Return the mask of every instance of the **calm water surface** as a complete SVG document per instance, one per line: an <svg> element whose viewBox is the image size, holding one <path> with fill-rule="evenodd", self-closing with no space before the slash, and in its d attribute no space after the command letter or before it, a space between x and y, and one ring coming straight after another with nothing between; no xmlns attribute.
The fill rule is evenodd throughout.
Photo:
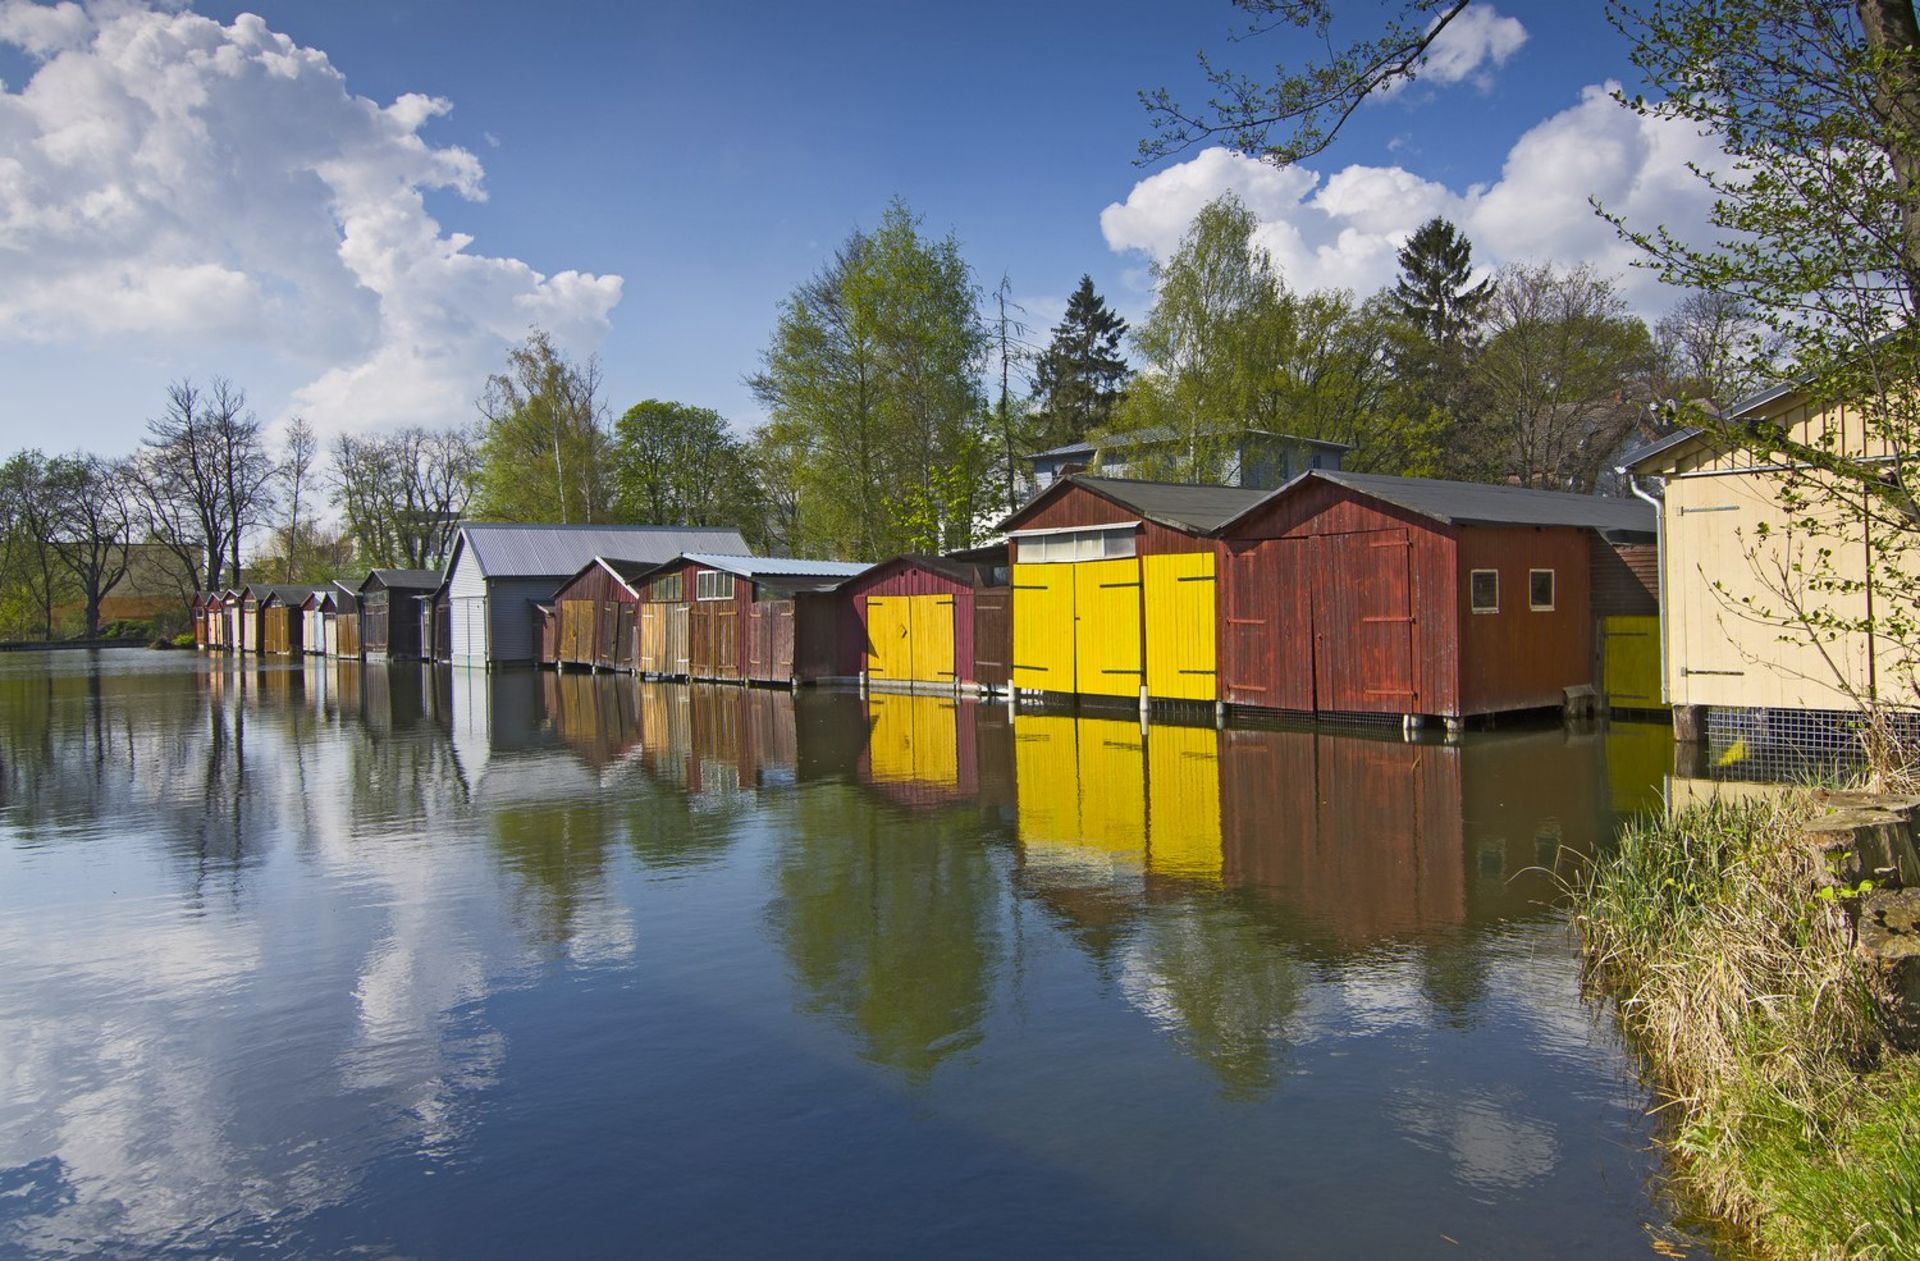
<svg viewBox="0 0 1920 1261"><path fill-rule="evenodd" d="M1354 733L1193 729L915 699L641 684L629 679L311 664L241 669L224 660L123 652L0 658L0 1253L11 1255L583 1255L1624 1256L1666 1229L1643 1094L1604 1017L1585 1004L1551 873L1655 797L1672 753L1660 727L1481 733L1454 747Z"/></svg>

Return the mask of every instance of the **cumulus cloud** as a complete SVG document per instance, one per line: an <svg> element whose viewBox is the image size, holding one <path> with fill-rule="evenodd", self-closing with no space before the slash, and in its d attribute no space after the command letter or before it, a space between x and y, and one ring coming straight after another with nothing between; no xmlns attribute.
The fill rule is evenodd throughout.
<svg viewBox="0 0 1920 1261"><path fill-rule="evenodd" d="M324 52L300 46L247 13L227 25L201 15L122 0L50 5L0 0L0 41L24 51L36 64L24 87L0 93L0 339L51 344L118 342L171 351L237 346L303 365L310 378L292 403L327 430L467 418L480 381L507 345L537 323L576 349L596 345L621 294L622 279L568 270L546 276L523 261L474 253L470 236L445 231L424 204L429 191L483 200L483 168L466 148L431 143L422 132L451 106L438 98L407 93L386 106L354 94Z"/></svg>
<svg viewBox="0 0 1920 1261"><path fill-rule="evenodd" d="M1489 69L1501 67L1528 40L1528 32L1518 19L1500 14L1494 7L1475 5L1464 11L1436 36L1419 68L1419 81L1452 84L1471 80L1483 88L1490 84Z"/></svg>
<svg viewBox="0 0 1920 1261"><path fill-rule="evenodd" d="M1110 249L1164 259L1172 253L1190 219L1208 201L1231 190L1260 218L1259 238L1294 289L1341 287L1367 294L1393 281L1398 248L1423 221L1439 213L1458 224L1474 242L1476 262L1487 267L1519 261L1587 262L1620 279L1629 301L1647 314L1664 310L1673 300L1650 273L1630 266L1638 256L1591 207L1591 197L1638 225L1665 225L1684 237L1706 239L1712 198L1686 165L1691 161L1712 168L1721 155L1711 141L1685 125L1641 117L1615 104L1610 83L1586 87L1577 103L1531 128L1513 144L1496 182L1456 190L1400 166L1351 165L1327 176L1302 167L1280 169L1215 148L1137 182L1126 199L1102 211L1101 226Z"/></svg>

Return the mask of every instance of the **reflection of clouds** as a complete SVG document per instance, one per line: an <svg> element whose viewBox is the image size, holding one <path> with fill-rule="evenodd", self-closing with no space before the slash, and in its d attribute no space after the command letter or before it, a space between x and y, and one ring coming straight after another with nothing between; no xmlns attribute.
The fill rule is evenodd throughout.
<svg viewBox="0 0 1920 1261"><path fill-rule="evenodd" d="M1407 1134L1438 1148L1449 1157L1456 1177L1477 1189L1490 1192L1514 1191L1553 1172L1559 1156L1559 1146L1551 1125L1525 1116L1490 1095L1413 1089L1400 1092L1392 1104L1392 1113Z"/></svg>

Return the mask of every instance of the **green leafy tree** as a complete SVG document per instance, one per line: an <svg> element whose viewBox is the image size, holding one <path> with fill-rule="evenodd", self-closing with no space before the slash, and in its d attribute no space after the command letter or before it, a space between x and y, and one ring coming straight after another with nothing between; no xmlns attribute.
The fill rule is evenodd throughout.
<svg viewBox="0 0 1920 1261"><path fill-rule="evenodd" d="M784 301L772 342L750 384L769 413L764 444L783 453L792 498L788 534L803 545L846 557L873 558L928 540L925 526L906 523L905 500L927 505L941 542L959 546L972 538L984 498L977 483L990 475L990 465L979 458L984 407L979 377L987 342L972 274L952 237L930 239L904 203L894 201L874 232L853 234L824 269Z"/></svg>
<svg viewBox="0 0 1920 1261"><path fill-rule="evenodd" d="M1110 310L1085 274L1068 301L1063 320L1053 328L1050 342L1034 363L1035 443L1043 449L1078 441L1109 423L1133 373L1120 348L1128 330L1128 322Z"/></svg>
<svg viewBox="0 0 1920 1261"><path fill-rule="evenodd" d="M614 488L619 514L626 520L653 524L700 526L756 526L764 511L748 444L735 436L717 410L668 401L646 400L629 408L615 424L612 448Z"/></svg>
<svg viewBox="0 0 1920 1261"><path fill-rule="evenodd" d="M1152 268L1158 291L1154 306L1132 337L1136 351L1147 366L1115 412L1112 425L1099 438L1138 477L1211 483L1229 477L1240 431L1249 426L1264 428L1278 420L1282 397L1273 372L1291 338L1292 310L1269 255L1254 239L1257 222L1251 211L1231 192L1202 207L1171 257Z"/></svg>
<svg viewBox="0 0 1920 1261"><path fill-rule="evenodd" d="M569 360L546 332L537 330L510 352L506 371L490 376L480 402L483 424L475 511L485 519L521 522L593 523L610 519L613 495L608 475L610 442L598 360Z"/></svg>
<svg viewBox="0 0 1920 1261"><path fill-rule="evenodd" d="M71 575L61 560L57 541L60 513L56 482L48 459L38 450L22 450L0 466L0 520L5 524L4 554L0 556L0 570L4 575L9 612L20 619L22 629L50 640L55 636L54 610L71 593Z"/></svg>

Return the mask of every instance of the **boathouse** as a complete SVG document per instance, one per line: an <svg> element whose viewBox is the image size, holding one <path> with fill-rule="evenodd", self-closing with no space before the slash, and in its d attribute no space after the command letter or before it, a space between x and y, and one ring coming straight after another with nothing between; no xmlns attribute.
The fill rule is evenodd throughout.
<svg viewBox="0 0 1920 1261"><path fill-rule="evenodd" d="M259 653L275 655L297 655L302 652L304 624L303 608L313 589L309 587L288 585L274 585L260 588Z"/></svg>
<svg viewBox="0 0 1920 1261"><path fill-rule="evenodd" d="M220 647L229 652L238 652L240 648L240 635L242 608L241 592L234 588L228 588L219 595L219 635Z"/></svg>
<svg viewBox="0 0 1920 1261"><path fill-rule="evenodd" d="M542 664L623 671L636 669L639 609L644 576L658 566L645 562L596 557L563 584L550 603L542 604Z"/></svg>
<svg viewBox="0 0 1920 1261"><path fill-rule="evenodd" d="M747 552L746 544L735 529L647 526L473 524L460 527L448 562L448 657L453 663L476 668L535 663L538 653L534 604L551 601L561 585L599 555L659 564L688 551Z"/></svg>
<svg viewBox="0 0 1920 1261"><path fill-rule="evenodd" d="M848 602L835 589L870 568L866 564L795 558L765 558L710 552L690 552L647 571L641 602L638 658L642 672L695 678L788 684L854 677L858 670L858 642Z"/></svg>
<svg viewBox="0 0 1920 1261"><path fill-rule="evenodd" d="M196 648L204 649L207 645L207 608L210 597L206 592L196 591L190 603L190 620Z"/></svg>
<svg viewBox="0 0 1920 1261"><path fill-rule="evenodd" d="M1013 631L1012 684L1019 689L1136 699L1215 701L1215 543L1211 533L1273 493L1255 488L1177 484L1072 475L1053 482L1002 524L1012 544Z"/></svg>
<svg viewBox="0 0 1920 1261"><path fill-rule="evenodd" d="M902 555L881 563L841 585L840 592L849 605L860 637L860 667L870 687L938 690L1002 688L1009 686L1012 638L1011 583L1005 547L963 553L966 559L915 554Z"/></svg>
<svg viewBox="0 0 1920 1261"><path fill-rule="evenodd" d="M302 624L302 651L307 655L324 655L326 650L326 633L327 613L333 602L333 589L330 585L314 588L303 602L300 609Z"/></svg>
<svg viewBox="0 0 1920 1261"><path fill-rule="evenodd" d="M1722 417L1725 432L1753 431L1753 442L1689 428L1630 456L1626 471L1660 491L1664 587L1663 682L1679 730L1697 735L1689 720L1722 710L1746 732L1782 738L1846 738L1847 722L1772 721L1772 716L1799 712L1856 714L1865 703L1913 708L1920 700L1904 634L1869 634L1869 626L1911 623L1915 614L1913 566L1902 531L1862 532L1858 482L1811 470L1764 440L1767 432L1844 459L1892 461L1895 454L1856 404L1821 404L1799 385L1788 383L1732 405Z"/></svg>
<svg viewBox="0 0 1920 1261"><path fill-rule="evenodd" d="M372 570L358 588L361 649L368 659L419 659L422 655L421 629L417 597L430 594L441 585L441 575L434 570L377 568Z"/></svg>
<svg viewBox="0 0 1920 1261"><path fill-rule="evenodd" d="M1318 713L1439 716L1448 719L1565 704L1569 688L1586 687L1595 678L1594 539L1606 545L1652 542L1655 524L1652 509L1640 501L1510 487L1322 470L1305 474L1220 524L1219 637L1220 698L1229 704Z"/></svg>
<svg viewBox="0 0 1920 1261"><path fill-rule="evenodd" d="M329 628L324 648L326 655L346 659L359 659L361 655L359 598L357 586L341 581L330 583L333 607L328 617Z"/></svg>

